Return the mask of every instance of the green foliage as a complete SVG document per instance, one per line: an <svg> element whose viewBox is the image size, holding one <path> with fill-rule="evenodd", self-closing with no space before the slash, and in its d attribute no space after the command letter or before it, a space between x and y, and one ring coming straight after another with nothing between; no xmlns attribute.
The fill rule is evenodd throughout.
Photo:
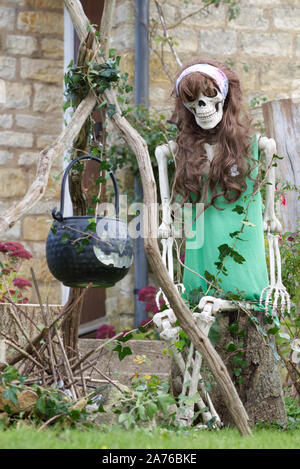
<svg viewBox="0 0 300 469"><path fill-rule="evenodd" d="M147 143L152 165L156 177L157 179L157 162L155 156L155 148L161 144L165 144L169 141L175 139L177 134L177 127L173 124L167 123L165 115L161 114L148 112L145 108L139 106L126 109L126 118L130 123L144 139ZM107 157L109 159L113 171L124 168L126 166L134 175L139 177L139 171L137 161L135 155L130 147L123 141L112 144L108 150ZM169 172L171 179L174 172L174 164L173 160L170 160L169 165Z"/></svg>
<svg viewBox="0 0 300 469"><path fill-rule="evenodd" d="M114 55L115 51L111 49L110 56L103 63L99 64L94 61L88 62L84 68L79 67L74 64L73 59L69 64L68 69L64 77L65 87L65 92L64 94L66 99L63 108L65 110L72 106L76 107L79 102L86 97L91 89L99 98L105 91L113 86L116 86L121 78L119 63L121 58ZM111 106L108 110L111 117L115 112L115 109ZM102 101L101 108L105 107L106 103Z"/></svg>
<svg viewBox="0 0 300 469"><path fill-rule="evenodd" d="M130 391L124 393L123 396L117 405L115 405L114 412L119 415L118 422L127 429L134 428L137 424L156 423L156 418L159 416L161 424L169 424L175 419L175 413L170 415L169 411L171 405L175 404L175 399L169 392L169 387L167 382L163 382L155 375L147 375L142 378L133 378L132 385Z"/></svg>

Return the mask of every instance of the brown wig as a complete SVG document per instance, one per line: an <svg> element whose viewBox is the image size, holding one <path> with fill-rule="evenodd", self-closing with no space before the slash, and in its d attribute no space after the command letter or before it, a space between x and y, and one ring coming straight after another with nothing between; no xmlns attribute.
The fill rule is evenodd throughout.
<svg viewBox="0 0 300 469"><path fill-rule="evenodd" d="M222 195L228 203L235 202L246 189L246 177L250 175L252 168L249 162L254 160L249 153L250 138L252 133L249 118L243 110L241 85L236 73L227 66L210 59L206 60L197 59L183 65L176 78L188 67L195 64L205 63L215 66L225 73L229 82L229 90L223 108L223 117L219 124L213 129L205 130L197 126L194 115L182 104L196 99L200 92L208 96L213 96L217 85L213 79L204 74L197 72L185 76L180 82L174 111L170 121L177 125L179 131L177 139L178 149L176 156L176 169L174 185L174 190L183 197L183 204L191 199L191 193L196 194L196 201L206 202L206 207L213 205L217 208L216 199ZM208 160L203 147L203 143L216 144L214 157L208 169ZM239 175L234 177L231 174L231 167L236 164ZM208 187L211 191L211 201L207 204L207 197ZM173 95L177 94L174 86ZM206 178L202 177L207 174Z"/></svg>

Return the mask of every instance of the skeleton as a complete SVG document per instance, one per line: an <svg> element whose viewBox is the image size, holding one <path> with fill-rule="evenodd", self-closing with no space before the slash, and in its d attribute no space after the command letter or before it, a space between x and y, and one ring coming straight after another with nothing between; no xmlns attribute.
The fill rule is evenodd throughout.
<svg viewBox="0 0 300 469"><path fill-rule="evenodd" d="M270 277L271 284L262 291L260 301L262 305L264 295L266 292L265 307L267 312L273 292L274 298L272 310L276 312L279 298L281 299L281 310L290 304L289 296L281 280L280 254L278 243L278 236L273 236L270 232L280 232L282 227L275 213L274 195L275 189L275 169L272 164L273 156L276 151L276 144L274 140L257 135L259 150L264 152L267 172L266 202L263 222L265 231L268 230L271 272ZM162 221L158 230L158 237L161 238L163 260L173 281L173 251L174 237L170 201L170 191L168 179L168 158L176 153L177 145L173 140L167 144L156 147L155 154L158 165L160 191L162 206ZM200 372L201 364L201 356L197 351L193 359L194 348L191 344L185 364L181 354L173 351L174 358L183 377L183 394L187 393L187 387L189 398L197 392L199 382L204 397L210 410L202 413L204 427L213 416L215 426L221 427L221 423L208 394L205 390ZM215 95L210 97L200 93L195 101L183 104L193 113L198 126L206 130L213 129L223 118L224 90L215 87ZM202 313L194 313L193 316L198 325L207 336L218 312L236 310L236 305L229 301L204 295L197 306ZM172 351L172 344L177 340L180 328L175 326L176 318L161 289L157 296L157 303L159 308L159 298L162 294L169 309L154 315L154 322L161 331L161 337L170 342ZM179 409L178 422L184 425L190 425L193 417L193 407ZM214 145L205 144L205 148L209 161L214 158ZM206 406L201 397L197 404L200 409ZM235 165L231 169L232 176L239 174ZM275 252L277 272L278 276L276 281L274 258L274 247ZM250 304L244 303L244 307L251 309ZM185 288L179 284L177 288Z"/></svg>

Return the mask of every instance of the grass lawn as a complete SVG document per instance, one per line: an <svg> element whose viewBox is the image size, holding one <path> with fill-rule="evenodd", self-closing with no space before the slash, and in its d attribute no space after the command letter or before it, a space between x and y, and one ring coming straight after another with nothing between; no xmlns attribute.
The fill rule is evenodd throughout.
<svg viewBox="0 0 300 469"><path fill-rule="evenodd" d="M254 429L252 437L242 437L236 429L230 429L226 428L219 431L195 430L181 431L174 431L158 428L151 430L139 429L128 431L118 427L102 430L92 428L70 429L62 430L57 427L45 429L39 432L33 428L11 428L7 430L0 430L0 449L131 449L300 449L300 430L293 430L285 431L274 429Z"/></svg>

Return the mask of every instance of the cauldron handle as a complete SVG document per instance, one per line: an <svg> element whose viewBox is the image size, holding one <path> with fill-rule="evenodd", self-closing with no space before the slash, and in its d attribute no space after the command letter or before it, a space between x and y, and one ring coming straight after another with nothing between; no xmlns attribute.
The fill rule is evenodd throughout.
<svg viewBox="0 0 300 469"><path fill-rule="evenodd" d="M66 179L71 168L79 161L85 159L94 160L101 163L100 158L90 155L81 155L70 162L65 171L63 176L61 189L60 210L57 212L55 207L52 211L52 215L54 219L60 222L63 220L64 202L64 196ZM110 176L112 180L114 188L115 194L115 210L117 219L119 215L119 195L118 186L115 177L111 171Z"/></svg>

